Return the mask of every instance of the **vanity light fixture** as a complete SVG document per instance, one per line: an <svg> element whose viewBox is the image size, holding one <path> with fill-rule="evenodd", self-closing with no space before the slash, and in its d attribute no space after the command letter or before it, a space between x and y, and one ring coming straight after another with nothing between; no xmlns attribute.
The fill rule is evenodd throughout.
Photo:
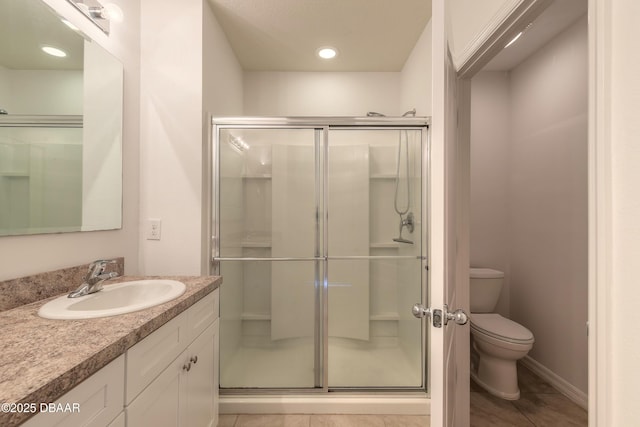
<svg viewBox="0 0 640 427"><path fill-rule="evenodd" d="M336 57L338 53L337 49L329 46L325 46L327 47L322 47L317 50L316 52L319 57L323 59L332 59Z"/></svg>
<svg viewBox="0 0 640 427"><path fill-rule="evenodd" d="M58 57L62 58L67 56L66 52L58 48L57 48L50 46L42 46L41 49L46 53L52 56Z"/></svg>
<svg viewBox="0 0 640 427"><path fill-rule="evenodd" d="M123 21L123 14L122 9L115 4L109 3L103 6L98 0L66 0L72 4L96 25L106 34L108 35L110 31L110 21L121 22Z"/></svg>
<svg viewBox="0 0 640 427"><path fill-rule="evenodd" d="M123 22L123 13L120 7L112 3L109 3L104 6L105 7L99 6L88 7L88 11L91 16L96 19L101 19L109 21L119 22Z"/></svg>

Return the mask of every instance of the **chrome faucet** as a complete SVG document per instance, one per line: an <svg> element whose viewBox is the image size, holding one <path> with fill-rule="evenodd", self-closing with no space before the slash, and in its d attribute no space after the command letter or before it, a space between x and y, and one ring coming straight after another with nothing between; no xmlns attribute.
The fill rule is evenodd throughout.
<svg viewBox="0 0 640 427"><path fill-rule="evenodd" d="M83 296L100 291L103 287L103 282L118 276L118 272L103 273L109 264L115 264L117 260L96 260L90 264L88 272L83 280L82 285L68 295L68 298L74 298Z"/></svg>

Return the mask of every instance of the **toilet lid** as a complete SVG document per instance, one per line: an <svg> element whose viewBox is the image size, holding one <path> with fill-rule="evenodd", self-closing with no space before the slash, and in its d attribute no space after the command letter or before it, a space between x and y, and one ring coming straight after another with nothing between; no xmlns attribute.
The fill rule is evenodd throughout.
<svg viewBox="0 0 640 427"><path fill-rule="evenodd" d="M532 342L534 338L532 332L523 326L496 313L476 314L471 314L471 328L490 336L507 341L519 343L525 343Z"/></svg>

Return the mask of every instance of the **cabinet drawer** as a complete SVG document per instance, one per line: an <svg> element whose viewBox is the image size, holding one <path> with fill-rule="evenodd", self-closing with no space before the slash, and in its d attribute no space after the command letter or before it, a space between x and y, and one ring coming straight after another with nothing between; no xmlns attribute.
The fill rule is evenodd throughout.
<svg viewBox="0 0 640 427"><path fill-rule="evenodd" d="M24 423L23 427L87 426L92 427L105 427L111 422L123 411L125 366L125 356L122 355L79 384L56 401L53 407L47 407L45 412L41 412Z"/></svg>
<svg viewBox="0 0 640 427"><path fill-rule="evenodd" d="M189 335L187 325L187 312L183 312L128 350L127 355L126 396L126 404L128 404L146 387L181 353L185 350L189 342Z"/></svg>
<svg viewBox="0 0 640 427"><path fill-rule="evenodd" d="M216 289L195 304L187 311L188 317L189 339L188 338L189 343L196 339L201 333L219 317L219 289Z"/></svg>

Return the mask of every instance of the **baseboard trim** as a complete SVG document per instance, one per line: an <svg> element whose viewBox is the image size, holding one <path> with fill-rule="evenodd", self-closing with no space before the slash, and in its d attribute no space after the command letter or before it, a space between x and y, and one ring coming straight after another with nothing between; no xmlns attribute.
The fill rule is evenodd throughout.
<svg viewBox="0 0 640 427"><path fill-rule="evenodd" d="M584 409L588 411L588 395L571 384L546 367L530 357L531 356L526 356L519 361L527 368L558 390L559 392Z"/></svg>

